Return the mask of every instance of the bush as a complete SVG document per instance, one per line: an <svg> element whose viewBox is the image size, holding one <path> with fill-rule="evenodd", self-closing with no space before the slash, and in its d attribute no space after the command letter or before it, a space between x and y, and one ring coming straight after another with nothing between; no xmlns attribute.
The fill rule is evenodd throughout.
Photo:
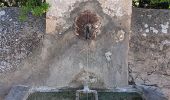
<svg viewBox="0 0 170 100"><path fill-rule="evenodd" d="M147 8L161 9L169 9L170 7L170 0L133 0L133 5L134 7Z"/></svg>
<svg viewBox="0 0 170 100"><path fill-rule="evenodd" d="M24 20L27 18L27 14L30 12L35 16L42 16L42 14L43 14L48 10L49 6L49 4L44 1L46 0L0 0L0 7L21 7L21 10L19 19Z"/></svg>
<svg viewBox="0 0 170 100"><path fill-rule="evenodd" d="M35 16L42 16L42 14L43 14L48 10L49 6L49 4L45 2L38 0L27 0L27 2L20 2L22 3L21 7L22 9L21 10L21 14L20 18L21 20L25 20L27 17L27 13L30 12Z"/></svg>
<svg viewBox="0 0 170 100"><path fill-rule="evenodd" d="M28 0L0 0L0 7L18 7L26 3Z"/></svg>

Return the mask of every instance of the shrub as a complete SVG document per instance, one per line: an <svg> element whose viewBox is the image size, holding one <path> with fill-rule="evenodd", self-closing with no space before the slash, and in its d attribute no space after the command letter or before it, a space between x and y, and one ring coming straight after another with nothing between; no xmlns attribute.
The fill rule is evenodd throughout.
<svg viewBox="0 0 170 100"><path fill-rule="evenodd" d="M21 11L20 14L19 19L24 20L27 18L27 14L30 12L35 16L42 16L42 14L44 14L48 9L50 7L48 3L45 2L45 0L0 0L0 7L21 7Z"/></svg>
<svg viewBox="0 0 170 100"><path fill-rule="evenodd" d="M22 2L21 9L21 13L20 18L21 20L25 20L27 18L27 14L30 12L35 16L42 16L42 14L44 14L48 9L50 7L49 4L40 0L27 0L26 2Z"/></svg>
<svg viewBox="0 0 170 100"><path fill-rule="evenodd" d="M170 0L133 0L133 5L134 7L147 8L161 9L169 9L170 7Z"/></svg>

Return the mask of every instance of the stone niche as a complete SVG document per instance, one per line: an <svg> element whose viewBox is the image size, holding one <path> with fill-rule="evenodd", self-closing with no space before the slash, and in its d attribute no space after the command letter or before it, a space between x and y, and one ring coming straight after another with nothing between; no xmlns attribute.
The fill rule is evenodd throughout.
<svg viewBox="0 0 170 100"><path fill-rule="evenodd" d="M47 36L44 41L48 41L50 43L45 43L43 47L48 47L48 49L43 48L42 54L48 53L48 56L41 56L47 59L51 55L49 67L49 72L48 77L46 81L46 85L50 86L61 87L79 87L84 84L88 84L92 88L106 88L123 87L128 85L128 68L127 64L128 46L130 29L131 15L131 0L46 0L51 6L47 13L46 20L46 30Z"/></svg>

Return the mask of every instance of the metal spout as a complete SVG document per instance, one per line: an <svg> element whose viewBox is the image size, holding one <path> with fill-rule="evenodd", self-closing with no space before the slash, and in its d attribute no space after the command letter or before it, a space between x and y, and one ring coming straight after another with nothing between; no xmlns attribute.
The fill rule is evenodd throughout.
<svg viewBox="0 0 170 100"><path fill-rule="evenodd" d="M91 93L95 95L95 100L98 100L98 94L96 90L90 90L88 86L89 85L84 85L84 86L83 90L77 90L76 93L76 100L80 100L80 95L81 93L86 94L87 94Z"/></svg>

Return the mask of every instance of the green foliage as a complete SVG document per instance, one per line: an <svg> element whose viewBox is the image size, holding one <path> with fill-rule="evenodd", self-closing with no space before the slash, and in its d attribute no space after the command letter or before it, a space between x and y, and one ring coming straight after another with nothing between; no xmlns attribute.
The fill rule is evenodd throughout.
<svg viewBox="0 0 170 100"><path fill-rule="evenodd" d="M2 3L0 3L0 7L4 7L4 4Z"/></svg>
<svg viewBox="0 0 170 100"><path fill-rule="evenodd" d="M132 4L134 7L138 7L139 5L139 0L132 0Z"/></svg>
<svg viewBox="0 0 170 100"><path fill-rule="evenodd" d="M170 0L150 0L151 2L149 3L154 4L164 2L169 2L170 4Z"/></svg>
<svg viewBox="0 0 170 100"><path fill-rule="evenodd" d="M27 17L28 13L31 13L35 16L42 16L48 9L50 7L48 3L45 2L45 0L0 0L0 7L21 7L21 11L20 14L19 19L23 21L27 19Z"/></svg>
<svg viewBox="0 0 170 100"><path fill-rule="evenodd" d="M19 19L23 21L26 20L27 16L28 11L29 13L29 8L24 6L23 6L20 13Z"/></svg>
<svg viewBox="0 0 170 100"><path fill-rule="evenodd" d="M43 2L40 0L27 0L26 2L22 2L21 11L20 16L20 20L22 20L22 21L27 19L27 15L30 11L34 16L41 16L47 11L50 6L48 3L44 2Z"/></svg>
<svg viewBox="0 0 170 100"><path fill-rule="evenodd" d="M26 0L0 0L0 7L19 7L25 3L26 2L28 1Z"/></svg>
<svg viewBox="0 0 170 100"><path fill-rule="evenodd" d="M132 0L132 3L133 7L149 8L160 9L168 9L168 6L170 9L170 0Z"/></svg>

